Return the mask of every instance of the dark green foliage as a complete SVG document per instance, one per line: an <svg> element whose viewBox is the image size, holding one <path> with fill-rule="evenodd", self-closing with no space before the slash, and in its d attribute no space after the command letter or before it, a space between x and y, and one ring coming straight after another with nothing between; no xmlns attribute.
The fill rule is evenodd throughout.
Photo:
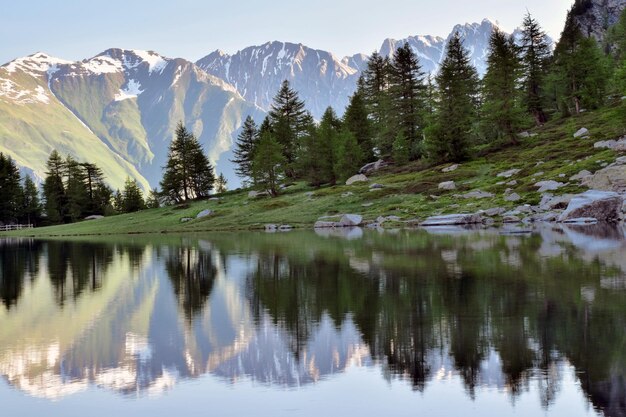
<svg viewBox="0 0 626 417"><path fill-rule="evenodd" d="M441 162L453 161L458 162L466 159L469 155L473 137L472 133L473 125L476 121L477 111L478 76L476 71L470 63L468 51L464 48L459 34L455 33L450 40L446 48L446 55L436 79L439 90L439 95L436 107L436 114L432 125L428 131L428 150L431 157L435 160Z"/></svg>
<svg viewBox="0 0 626 417"><path fill-rule="evenodd" d="M237 165L235 171L238 176L244 179L250 178L252 174L251 167L254 156L254 150L258 141L259 135L258 137L259 131L254 121L251 116L248 116L245 121L239 134L233 152L234 158L230 161Z"/></svg>
<svg viewBox="0 0 626 417"><path fill-rule="evenodd" d="M486 140L492 143L506 142L517 144L518 134L525 122L525 110L523 106L521 91L521 61L513 38L506 35L496 28L490 38L490 49L487 61L487 71L483 81L482 130Z"/></svg>
<svg viewBox="0 0 626 417"><path fill-rule="evenodd" d="M573 18L572 11L570 11L560 40L556 48L550 76L550 90L555 107L564 115L577 114L583 109L597 108L603 103L606 92L606 81L609 76L608 69L608 62L594 39L583 36Z"/></svg>
<svg viewBox="0 0 626 417"><path fill-rule="evenodd" d="M409 160L410 156L410 145L409 141L407 137L404 133L404 131L399 131L394 141L393 146L393 152L392 154L394 163L398 165L402 165L406 164Z"/></svg>
<svg viewBox="0 0 626 417"><path fill-rule="evenodd" d="M227 185L228 181L223 174L221 172L216 181L216 192L219 193L223 193L227 191Z"/></svg>
<svg viewBox="0 0 626 417"><path fill-rule="evenodd" d="M391 106L389 94L389 83L390 61L388 57L383 57L375 51L368 61L368 65L362 75L363 97L365 101L370 118L372 120L374 131L374 144L379 154L383 156L388 156L391 152L393 138L391 110Z"/></svg>
<svg viewBox="0 0 626 417"><path fill-rule="evenodd" d="M335 139L336 143L336 151L334 172L336 180L343 181L356 174L366 160L363 156L363 151L357 140L355 135L347 129L343 128L338 133Z"/></svg>
<svg viewBox="0 0 626 417"><path fill-rule="evenodd" d="M64 162L60 154L55 150L53 150L47 162L47 169L46 176L43 187L43 191L46 216L48 221L53 224L62 222L65 220L67 208L67 198L63 181L64 169Z"/></svg>
<svg viewBox="0 0 626 417"><path fill-rule="evenodd" d="M541 125L547 121L547 118L544 110L545 78L549 59L551 54L549 42L547 36L538 23L528 12L523 20L522 31L522 51L523 73L525 100L527 110L533 117L537 125Z"/></svg>
<svg viewBox="0 0 626 417"><path fill-rule="evenodd" d="M304 156L305 160L309 162L304 165L307 167L307 176L309 183L315 186L328 183L332 184L336 184L335 170L337 143L337 137L341 126L341 122L333 109L329 107L325 112L319 125L312 137L314 140L312 146L309 146Z"/></svg>
<svg viewBox="0 0 626 417"><path fill-rule="evenodd" d="M359 78L359 84L355 93L351 96L349 104L346 109L343 119L343 125L354 137L360 149L360 152L363 162L370 162L374 160L373 129L372 123L368 118L368 113L364 96L363 78Z"/></svg>
<svg viewBox="0 0 626 417"><path fill-rule="evenodd" d="M161 183L162 193L170 202L177 203L193 199L207 197L213 188L214 178L213 169L200 144L196 137L185 128L180 121L175 132L176 136L170 145L165 172Z"/></svg>
<svg viewBox="0 0 626 417"><path fill-rule="evenodd" d="M119 213L123 213L124 211L124 200L122 192L118 189L119 190L116 190L113 196L113 206L116 212Z"/></svg>
<svg viewBox="0 0 626 417"><path fill-rule="evenodd" d="M82 216L86 211L89 200L88 190L85 186L86 180L85 174L80 164L70 156L68 155L65 161L65 192L67 200L67 206L66 215L69 217L64 220L67 222L74 222L82 218Z"/></svg>
<svg viewBox="0 0 626 417"><path fill-rule="evenodd" d="M122 202L121 206L124 213L129 213L139 211L145 209L145 204L142 192L137 183L137 181L129 178L126 178L124 189L122 193Z"/></svg>
<svg viewBox="0 0 626 417"><path fill-rule="evenodd" d="M20 208L22 201L23 191L21 185L20 173L14 161L9 157L0 152L0 223L12 223L17 221L20 214Z"/></svg>
<svg viewBox="0 0 626 417"><path fill-rule="evenodd" d="M292 178L296 176L296 159L301 138L306 134L310 116L306 110L304 102L300 100L296 91L291 88L289 83L286 79L282 84L280 89L274 99L268 117L273 136L280 145L284 159L284 164L285 174Z"/></svg>
<svg viewBox="0 0 626 417"><path fill-rule="evenodd" d="M284 176L284 168L285 158L283 154L283 148L273 136L269 133L264 133L259 141L252 166L253 180L256 187L263 191L267 191L272 196L278 196L280 183Z"/></svg>
<svg viewBox="0 0 626 417"><path fill-rule="evenodd" d="M403 131L408 145L408 150L417 150L421 149L420 143L422 139L422 130L424 126L424 96L425 92L424 75L419 64L417 57L409 45L406 43L395 51L390 67L389 77L390 83L389 93L391 112L396 129ZM413 153L410 158L415 159L422 155Z"/></svg>
<svg viewBox="0 0 626 417"><path fill-rule="evenodd" d="M161 205L161 196L157 188L152 188L146 198L145 206L149 209L159 208Z"/></svg>
<svg viewBox="0 0 626 417"><path fill-rule="evenodd" d="M36 185L30 176L26 176L24 180L23 190L23 194L20 211L20 222L26 224L37 224L41 221L42 208L38 190Z"/></svg>

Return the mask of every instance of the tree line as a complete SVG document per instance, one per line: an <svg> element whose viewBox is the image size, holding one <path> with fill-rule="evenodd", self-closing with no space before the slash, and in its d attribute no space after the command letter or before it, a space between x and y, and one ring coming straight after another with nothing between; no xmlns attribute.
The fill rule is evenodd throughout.
<svg viewBox="0 0 626 417"><path fill-rule="evenodd" d="M566 117L603 106L613 98L626 95L626 11L608 35L604 46L583 35L573 19L582 3L578 0L569 13L560 39L553 50L550 40L537 21L529 13L523 18L521 38L515 39L496 28L490 36L486 73L481 80L459 33L455 33L448 42L440 68L436 75L425 74L416 55L408 44L401 45L390 57L372 54L342 117L338 117L334 109L328 108L317 123L287 81L283 81L267 116L259 126L248 116L236 141L233 161L237 166L236 173L249 184L274 196L278 194L282 183L305 179L310 185L335 184L355 174L363 164L379 159L387 160L401 166L420 159L432 163L461 162L471 157L477 145L500 147L517 145L522 130L545 124L551 118Z"/></svg>

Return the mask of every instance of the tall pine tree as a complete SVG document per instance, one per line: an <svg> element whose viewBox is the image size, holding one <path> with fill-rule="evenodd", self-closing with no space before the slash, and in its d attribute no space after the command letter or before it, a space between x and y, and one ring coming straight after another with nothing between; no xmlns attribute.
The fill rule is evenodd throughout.
<svg viewBox="0 0 626 417"><path fill-rule="evenodd" d="M284 167L285 160L282 147L270 132L265 132L262 136L258 144L252 166L253 180L256 187L267 192L272 196L278 196L280 184L284 176Z"/></svg>
<svg viewBox="0 0 626 417"><path fill-rule="evenodd" d="M252 173L251 168L252 162L254 158L254 151L259 138L258 136L259 130L251 116L247 116L247 117L243 124L241 131L238 136L233 152L234 158L230 161L235 164L236 164L235 171L238 176L243 179L247 179L251 177Z"/></svg>
<svg viewBox="0 0 626 417"><path fill-rule="evenodd" d="M356 91L351 97L343 117L343 125L354 137L359 147L361 159L358 163L365 163L374 161L373 127L371 122L368 117L368 113L365 100L365 95L363 82L363 78L359 77L358 86Z"/></svg>
<svg viewBox="0 0 626 417"><path fill-rule="evenodd" d="M535 122L538 126L543 124L548 120L544 110L545 80L548 63L551 53L549 40L537 21L532 17L530 13L527 13L523 20L522 29L522 54L525 101L528 112L533 116Z"/></svg>
<svg viewBox="0 0 626 417"><path fill-rule="evenodd" d="M379 155L383 157L391 154L394 137L391 107L389 92L389 83L390 61L388 57L381 56L378 52L374 52L368 61L367 66L362 75L363 95L368 111L369 116L372 120L374 131L374 144Z"/></svg>
<svg viewBox="0 0 626 417"><path fill-rule="evenodd" d="M21 218L20 221L27 224L39 224L41 217L41 204L37 187L35 183L30 176L26 176L24 180L22 203L20 213Z"/></svg>
<svg viewBox="0 0 626 417"><path fill-rule="evenodd" d="M446 47L446 54L436 79L439 90L439 95L436 107L436 114L433 125L429 129L428 150L431 157L440 162L446 162L451 161L458 162L466 159L469 155L473 137L472 133L477 114L477 98L479 81L477 72L470 62L469 53L464 47L458 31L451 38Z"/></svg>
<svg viewBox="0 0 626 417"><path fill-rule="evenodd" d="M43 187L44 204L47 220L54 224L64 222L67 210L67 198L63 179L64 177L65 164L60 154L54 149L48 158L46 176Z"/></svg>
<svg viewBox="0 0 626 417"><path fill-rule="evenodd" d="M5 223L12 223L18 220L22 200L23 192L19 170L14 162L10 157L0 153L0 222Z"/></svg>
<svg viewBox="0 0 626 417"><path fill-rule="evenodd" d="M424 76L417 57L407 42L395 51L390 68L390 87L389 92L391 108L396 128L402 131L408 144L409 156L413 159L421 156L422 129L424 125L423 115L424 109L424 95L425 91Z"/></svg>
<svg viewBox="0 0 626 417"><path fill-rule="evenodd" d="M521 92L521 75L522 68L518 48L515 44L513 37L509 37L497 28L491 34L489 45L489 54L487 60L487 70L483 80L482 131L489 142L498 142L507 141L516 145L519 132L524 125L525 115Z"/></svg>

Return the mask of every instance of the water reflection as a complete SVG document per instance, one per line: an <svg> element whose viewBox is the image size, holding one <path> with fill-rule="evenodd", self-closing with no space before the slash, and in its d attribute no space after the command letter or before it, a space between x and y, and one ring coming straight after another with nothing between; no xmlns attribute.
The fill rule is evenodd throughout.
<svg viewBox="0 0 626 417"><path fill-rule="evenodd" d="M626 415L626 241L624 229L601 226L546 227L526 234L503 233L498 230L445 230L350 233L343 235L296 232L284 234L222 234L199 237L136 238L128 241L58 241L0 240L0 373L12 386L37 397L58 398L95 386L126 394L156 394L173 387L180 381L209 374L231 383L247 378L274 387L298 387L320 381L353 366L379 367L382 378L403 380L415 390L428 394L426 388L448 378L459 378L470 399L486 387L496 388L513 400L532 388L539 391L538 401L548 410L559 396L566 371L573 365L583 393L594 407L608 416Z"/></svg>

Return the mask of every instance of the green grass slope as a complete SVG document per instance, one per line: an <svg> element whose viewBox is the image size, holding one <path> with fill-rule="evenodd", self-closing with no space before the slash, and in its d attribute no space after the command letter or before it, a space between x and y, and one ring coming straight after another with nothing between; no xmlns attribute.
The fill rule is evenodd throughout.
<svg viewBox="0 0 626 417"><path fill-rule="evenodd" d="M583 170L596 171L619 156L613 150L593 149L594 142L626 135L626 119L623 114L623 108L610 108L583 114L578 117L554 121L533 131L534 136L522 139L520 145L493 149L482 147L473 160L461 164L457 170L446 173L441 170L449 165L427 166L420 162L400 168L390 168L370 178L370 182L349 186L342 185L312 189L302 182L289 187L277 198L248 199L248 191L233 191L221 195L219 200L198 201L183 207L168 207L73 224L8 233L39 236L93 235L231 230L262 228L266 223L287 224L296 227L311 227L318 218L346 213L359 213L367 220L373 220L380 216L396 215L403 220L422 219L431 215L453 213L469 213L494 207L513 208L523 204L537 204L541 197L534 184L544 180L568 182L569 177ZM480 190L491 193L494 197L479 199L464 199L457 196L473 190ZM574 181L552 194L577 193L586 189ZM523 198L517 202L504 201L504 192L509 187ZM458 189L451 191L438 190L438 184L445 181L455 181ZM572 134L582 127L589 128L590 138L574 138ZM497 177L498 173L515 168L522 171L508 179ZM203 209L211 209L215 214L202 219L194 219ZM374 182L384 185L383 189L370 191L369 185ZM517 185L511 186L501 183L516 179ZM187 222L180 222L184 218L194 218Z"/></svg>

